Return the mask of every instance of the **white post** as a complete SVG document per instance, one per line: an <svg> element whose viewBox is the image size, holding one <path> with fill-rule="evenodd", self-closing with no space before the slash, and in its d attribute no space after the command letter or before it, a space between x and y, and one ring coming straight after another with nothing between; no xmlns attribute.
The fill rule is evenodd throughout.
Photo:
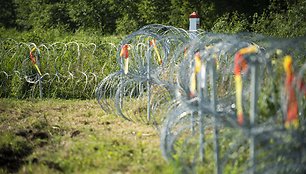
<svg viewBox="0 0 306 174"><path fill-rule="evenodd" d="M189 23L190 21L189 26L189 31L197 31L198 27L199 29L200 21L200 16L195 12L194 12L190 14L189 19Z"/></svg>

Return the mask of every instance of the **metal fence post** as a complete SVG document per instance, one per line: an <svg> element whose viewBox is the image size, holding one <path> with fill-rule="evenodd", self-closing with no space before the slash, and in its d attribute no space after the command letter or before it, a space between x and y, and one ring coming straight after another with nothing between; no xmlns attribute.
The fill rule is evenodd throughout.
<svg viewBox="0 0 306 174"><path fill-rule="evenodd" d="M251 88L250 100L251 98L250 105L250 127L251 131L255 126L256 124L255 119L256 121L257 109L258 87L258 77L257 72L258 74L258 68L255 62L254 64L252 64L250 68L251 68ZM254 174L256 170L256 148L255 135L251 134L250 139L250 168L251 166L250 174Z"/></svg>
<svg viewBox="0 0 306 174"><path fill-rule="evenodd" d="M147 105L147 121L150 122L151 118L151 112L150 114L151 110L150 108L151 94L151 86L150 77L151 79L150 74L150 56L146 56L147 58L147 86L148 90L147 88L148 92ZM148 52L147 54L149 55Z"/></svg>
<svg viewBox="0 0 306 174"><path fill-rule="evenodd" d="M190 118L191 124L191 132L193 136L195 133L195 121L194 114L192 111L191 116L191 120Z"/></svg>
<svg viewBox="0 0 306 174"><path fill-rule="evenodd" d="M120 93L119 97L120 95L119 101L120 107L122 110L123 106L123 101L124 87L123 88L124 77L125 73L124 75L124 58L120 56L121 70L120 76L121 74L120 81L120 85L121 89Z"/></svg>
<svg viewBox="0 0 306 174"><path fill-rule="evenodd" d="M204 160L205 154L205 149L204 145L205 141L205 127L204 123L203 106L202 108L204 99L203 96L203 89L201 88L201 84L203 79L201 77L201 73L198 73L197 76L196 80L198 95L198 115L200 119L199 121L201 122L199 123L200 129L199 127L200 134L199 138L200 142L200 159L203 163Z"/></svg>
<svg viewBox="0 0 306 174"><path fill-rule="evenodd" d="M41 75L38 73L36 74L38 74L39 82L39 93L41 100L43 98L42 79ZM39 68L40 69L41 69L40 56L40 52L37 47L37 54L36 59L37 65Z"/></svg>
<svg viewBox="0 0 306 174"><path fill-rule="evenodd" d="M212 106L210 106L213 113L212 120L213 118L213 130L214 146L214 150L215 168L215 173L217 174L221 174L222 172L222 170L220 164L219 144L218 137L218 128L217 124L216 101L216 74L215 59L212 59L211 62L209 70L211 87L211 97L210 95L211 101L210 100L211 105Z"/></svg>

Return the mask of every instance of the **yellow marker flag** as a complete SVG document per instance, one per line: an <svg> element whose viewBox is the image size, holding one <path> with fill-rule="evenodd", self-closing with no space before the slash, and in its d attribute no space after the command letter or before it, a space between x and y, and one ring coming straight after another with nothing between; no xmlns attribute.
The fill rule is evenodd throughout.
<svg viewBox="0 0 306 174"><path fill-rule="evenodd" d="M32 52L33 52L37 49L35 47L31 49L33 50L30 51L30 59L32 63L41 77L42 74L37 64L36 63L36 59Z"/></svg>
<svg viewBox="0 0 306 174"><path fill-rule="evenodd" d="M249 46L245 48L240 49L239 52L241 55L246 54L254 53L258 52L258 47L254 45L250 45L252 46Z"/></svg>
<svg viewBox="0 0 306 174"><path fill-rule="evenodd" d="M200 54L198 51L195 55L195 70L194 68L195 72L195 73L199 73L201 70L201 61Z"/></svg>
<svg viewBox="0 0 306 174"><path fill-rule="evenodd" d="M42 74L37 64L34 64L34 65L38 72L41 77L42 75Z"/></svg>
<svg viewBox="0 0 306 174"><path fill-rule="evenodd" d="M192 72L190 79L190 87L189 85L190 91L190 97L194 97L196 94L196 76L195 72Z"/></svg>
<svg viewBox="0 0 306 174"><path fill-rule="evenodd" d="M242 99L242 87L243 89L242 79L241 75L235 75L235 79L236 95L236 103L238 122L241 126L242 125L244 120L243 121L243 116Z"/></svg>
<svg viewBox="0 0 306 174"><path fill-rule="evenodd" d="M153 45L153 48L155 52L157 57L157 61L160 66L162 64L162 60L160 55L156 44L156 40L155 39L151 39L153 40L150 42L150 45Z"/></svg>

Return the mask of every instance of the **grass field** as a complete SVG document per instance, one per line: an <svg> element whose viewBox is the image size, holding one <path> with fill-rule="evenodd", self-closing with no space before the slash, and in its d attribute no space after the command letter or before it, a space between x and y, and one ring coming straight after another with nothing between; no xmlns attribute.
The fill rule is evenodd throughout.
<svg viewBox="0 0 306 174"><path fill-rule="evenodd" d="M159 138L158 131L151 126L143 124L126 121L118 117L104 113L98 104L95 100L71 100L49 99L41 100L35 99L21 100L0 98L0 173L9 173L13 172L22 173L175 173L175 168L163 159L159 147Z"/></svg>

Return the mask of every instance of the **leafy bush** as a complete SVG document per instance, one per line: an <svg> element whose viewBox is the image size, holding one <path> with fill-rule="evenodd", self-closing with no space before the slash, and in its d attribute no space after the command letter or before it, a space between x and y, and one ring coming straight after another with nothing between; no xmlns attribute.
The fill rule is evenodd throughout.
<svg viewBox="0 0 306 174"><path fill-rule="evenodd" d="M240 15L236 12L232 13L233 14L227 13L225 14L216 20L216 21L212 28L212 31L218 33L235 33L239 32L246 31L248 26L248 22L246 18L243 16L238 16Z"/></svg>
<svg viewBox="0 0 306 174"><path fill-rule="evenodd" d="M305 20L306 8L306 1L301 0L297 0L296 3L290 4L288 2L288 10L280 9L276 10L279 4L273 3L269 6L268 10L260 15L254 14L253 18L253 22L251 25L252 29L256 32L274 36L287 37L305 36L306 32L306 24Z"/></svg>

